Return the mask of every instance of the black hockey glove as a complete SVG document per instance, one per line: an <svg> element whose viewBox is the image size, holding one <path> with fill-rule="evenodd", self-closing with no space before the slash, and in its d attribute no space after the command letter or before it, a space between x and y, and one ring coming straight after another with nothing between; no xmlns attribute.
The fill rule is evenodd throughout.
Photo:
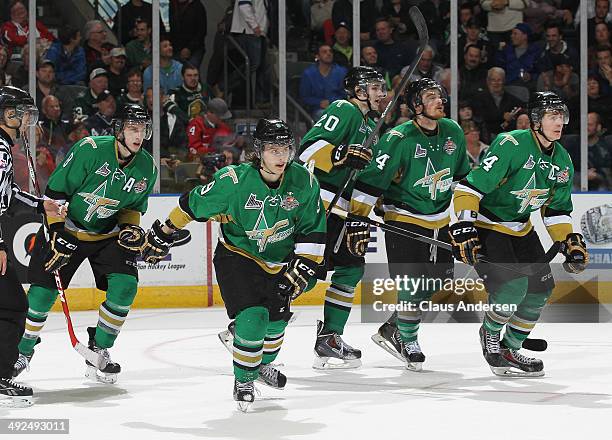
<svg viewBox="0 0 612 440"><path fill-rule="evenodd" d="M589 262L589 255L582 234L578 233L571 233L567 235L565 242L563 241L559 252L564 255L566 259L563 266L566 271L570 273L580 273L584 271Z"/></svg>
<svg viewBox="0 0 612 440"><path fill-rule="evenodd" d="M142 247L145 242L145 231L139 226L131 224L121 224L120 227L120 231L118 237L118 244L129 251L134 252L140 254Z"/></svg>
<svg viewBox="0 0 612 440"><path fill-rule="evenodd" d="M294 300L301 295L308 285L310 278L316 277L316 273L317 263L307 258L299 257L295 257L286 268L279 282L279 294L286 297L289 297Z"/></svg>
<svg viewBox="0 0 612 440"><path fill-rule="evenodd" d="M341 144L332 150L332 163L334 167L345 166L352 169L359 170L363 170L370 162L372 158L372 150L360 144L355 144L345 145Z"/></svg>
<svg viewBox="0 0 612 440"><path fill-rule="evenodd" d="M153 224L150 230L146 233L144 242L141 253L143 260L150 264L157 264L167 256L170 248L173 244L173 234L166 234L162 229L162 223L157 219Z"/></svg>
<svg viewBox="0 0 612 440"><path fill-rule="evenodd" d="M370 240L370 226L368 223L359 221L347 220L345 224L346 228L346 244L349 251L354 257L364 257L366 253L368 244Z"/></svg>
<svg viewBox="0 0 612 440"><path fill-rule="evenodd" d="M50 241L49 243L50 247L44 261L44 269L48 274L60 269L68 263L71 256L78 249L79 240L67 231L61 230L51 231Z"/></svg>
<svg viewBox="0 0 612 440"><path fill-rule="evenodd" d="M478 252L481 248L481 246L477 231L472 222L460 221L450 226L449 231L452 247L452 252L455 259L469 265L474 265L478 260Z"/></svg>

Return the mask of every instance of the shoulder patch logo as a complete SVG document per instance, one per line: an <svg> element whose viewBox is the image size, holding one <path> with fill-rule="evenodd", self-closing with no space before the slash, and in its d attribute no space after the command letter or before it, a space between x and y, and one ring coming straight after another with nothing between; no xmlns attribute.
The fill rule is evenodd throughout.
<svg viewBox="0 0 612 440"><path fill-rule="evenodd" d="M102 175L100 176L107 177L111 173L108 162L106 162L97 170L96 170L95 174Z"/></svg>
<svg viewBox="0 0 612 440"><path fill-rule="evenodd" d="M525 164L524 163L523 169L533 169L535 165L535 161L534 160L533 155L530 155L528 159Z"/></svg>
<svg viewBox="0 0 612 440"><path fill-rule="evenodd" d="M295 198L292 192L288 192L283 198L280 204L281 208L287 211L290 211L296 208L300 205L299 201Z"/></svg>
<svg viewBox="0 0 612 440"><path fill-rule="evenodd" d="M263 206L264 202L260 200L257 199L257 195L253 193L251 193L244 206L244 209L255 209L259 210L263 208Z"/></svg>
<svg viewBox="0 0 612 440"><path fill-rule="evenodd" d="M134 186L134 190L136 193L140 193L144 192L147 188L147 178L143 178L143 179L137 182Z"/></svg>
<svg viewBox="0 0 612 440"><path fill-rule="evenodd" d="M559 171L556 176L556 179L558 183L567 183L569 180L570 175L568 166L563 171Z"/></svg>
<svg viewBox="0 0 612 440"><path fill-rule="evenodd" d="M415 153L414 158L418 158L425 157L427 154L427 150L420 145L422 144L416 144Z"/></svg>
<svg viewBox="0 0 612 440"><path fill-rule="evenodd" d="M449 155L452 155L456 149L456 145L452 138L448 137L443 146L443 150Z"/></svg>

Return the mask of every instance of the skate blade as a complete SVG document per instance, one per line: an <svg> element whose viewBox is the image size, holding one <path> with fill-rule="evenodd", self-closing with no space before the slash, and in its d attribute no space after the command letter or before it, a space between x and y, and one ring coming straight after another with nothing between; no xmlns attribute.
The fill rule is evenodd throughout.
<svg viewBox="0 0 612 440"><path fill-rule="evenodd" d="M253 402L242 401L238 401L240 402L237 402L237 409L242 412L245 413L249 412L249 410Z"/></svg>
<svg viewBox="0 0 612 440"><path fill-rule="evenodd" d="M518 378L525 377L541 377L545 375L544 371L531 372L527 372L517 369L513 367L494 367L490 366L491 370L496 376L503 377L510 377L510 378L514 377Z"/></svg>
<svg viewBox="0 0 612 440"><path fill-rule="evenodd" d="M371 336L372 341L377 345L399 360L405 363L405 360L401 354L401 353L397 352L394 346L390 343L383 337L378 333Z"/></svg>
<svg viewBox="0 0 612 440"><path fill-rule="evenodd" d="M6 399L0 399L0 408L26 408L32 406L34 402L33 400L33 396L6 396Z"/></svg>
<svg viewBox="0 0 612 440"><path fill-rule="evenodd" d="M228 330L226 330L219 333L218 332L218 337L221 342L228 351L233 354L233 338L234 340L232 333Z"/></svg>
<svg viewBox="0 0 612 440"><path fill-rule="evenodd" d="M418 372L422 371L422 366L423 362L411 362L405 361L406 363L406 369L410 371Z"/></svg>
<svg viewBox="0 0 612 440"><path fill-rule="evenodd" d="M117 380L117 373L105 373L100 371L95 367L91 366L87 366L87 371L86 369L85 377L93 381L106 384L115 384Z"/></svg>
<svg viewBox="0 0 612 440"><path fill-rule="evenodd" d="M325 357L321 357L315 354L315 359L313 363L313 369L320 370L326 370L349 369L355 369L361 367L362 364L360 359L348 360L342 360L337 358Z"/></svg>

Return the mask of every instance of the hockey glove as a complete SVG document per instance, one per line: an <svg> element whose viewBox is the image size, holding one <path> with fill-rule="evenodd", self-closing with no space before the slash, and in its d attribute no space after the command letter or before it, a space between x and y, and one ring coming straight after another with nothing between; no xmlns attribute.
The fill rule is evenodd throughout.
<svg viewBox="0 0 612 440"><path fill-rule="evenodd" d="M469 265L473 265L478 262L478 252L481 248L481 246L477 231L472 222L461 221L454 224L449 227L449 233L451 241L453 255L457 260Z"/></svg>
<svg viewBox="0 0 612 440"><path fill-rule="evenodd" d="M360 144L355 144L345 145L341 144L332 150L332 163L334 167L345 166L351 169L362 170L369 164L372 158L372 150Z"/></svg>
<svg viewBox="0 0 612 440"><path fill-rule="evenodd" d="M364 257L366 253L368 244L370 239L370 228L369 224L365 222L348 220L345 224L346 226L346 242L349 252L356 257Z"/></svg>
<svg viewBox="0 0 612 440"><path fill-rule="evenodd" d="M564 255L566 259L563 266L566 271L570 273L580 273L584 271L589 262L589 255L582 234L578 233L569 233L567 236L565 241L561 244L560 252Z"/></svg>
<svg viewBox="0 0 612 440"><path fill-rule="evenodd" d="M157 219L153 224L150 230L146 233L144 242L141 253L143 260L150 264L157 264L167 256L170 248L173 244L173 238L172 234L166 234L162 229L162 223Z"/></svg>
<svg viewBox="0 0 612 440"><path fill-rule="evenodd" d="M136 225L130 224L123 224L119 227L121 228L118 237L118 244L129 251L137 253L140 253L143 246L145 242L145 231L140 227Z"/></svg>
<svg viewBox="0 0 612 440"><path fill-rule="evenodd" d="M295 257L289 264L283 274L283 278L279 282L279 293L284 296L290 296L291 300L294 300L301 295L306 288L311 277L316 277L316 271L317 263L307 258L299 257Z"/></svg>
<svg viewBox="0 0 612 440"><path fill-rule="evenodd" d="M45 272L51 273L60 269L68 263L71 256L78 249L79 240L71 234L63 230L51 231L50 243L50 247L45 258L44 265Z"/></svg>

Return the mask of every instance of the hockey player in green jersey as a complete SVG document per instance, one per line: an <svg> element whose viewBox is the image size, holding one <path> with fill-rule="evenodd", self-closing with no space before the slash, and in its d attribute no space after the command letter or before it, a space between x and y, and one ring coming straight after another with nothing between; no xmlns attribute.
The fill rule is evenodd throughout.
<svg viewBox="0 0 612 440"><path fill-rule="evenodd" d="M367 217L379 198L382 197L385 223L428 237L448 241L448 225L450 221L451 184L467 175L469 168L463 131L453 120L444 118L445 91L435 80L424 78L409 84L406 95L408 106L414 115L413 119L398 126L387 132L375 146L375 158L359 177L352 195L351 212ZM453 259L451 254L434 246L390 233L386 233L385 239L390 275L433 281L428 285L423 283L415 291L399 290L398 297L399 303L412 305L389 318L372 338L377 344L404 362L409 370L420 371L425 358L418 341L418 330L423 315L418 305L423 301L428 301L436 290L434 280L453 279Z"/></svg>
<svg viewBox="0 0 612 440"><path fill-rule="evenodd" d="M282 389L288 378L271 365L279 352L283 341L285 328L291 316L290 301L300 295L315 278L315 269L323 259L325 243L325 212L321 201L318 181L305 167L292 161L295 151L294 139L289 127L281 120L262 119L258 122L254 136L254 155L250 163L225 167L215 173L212 181L205 186L199 186L181 197L177 206L162 225L158 219L147 234L142 254L146 261L153 262L165 257L172 242L171 232L184 228L191 221L215 220L222 223L220 239L215 251L214 262L216 276L228 316L235 321L233 342L234 396L240 410L246 411L255 398L254 381L258 380L269 386Z"/></svg>
<svg viewBox="0 0 612 440"><path fill-rule="evenodd" d="M344 85L348 100L338 100L331 103L322 116L302 140L299 159L308 167L313 166L315 175L320 181L322 198L326 208L343 185L353 169L361 170L367 166L372 156L371 150L362 146L375 125L373 118L377 116L380 102L386 95L386 86L383 76L371 67L353 67L346 75ZM317 332L314 368L355 368L361 365L361 351L346 344L341 337L352 307L356 287L363 275L366 247L361 245L369 240L369 225L359 222L346 222L332 213L327 220L327 241L324 267L320 268L319 278L326 279L326 270L333 270L331 285L326 292L324 310L324 320L317 323ZM349 187L338 201L338 207L347 210L352 187Z"/></svg>
<svg viewBox="0 0 612 440"><path fill-rule="evenodd" d="M74 144L65 159L50 176L45 194L48 198L69 203L68 214L65 219L47 216L50 242L46 243L42 228L36 238L37 245L30 260L28 275L31 286L28 294L29 306L25 332L19 345L20 356L15 366L15 376L28 366L48 314L58 295L53 273L57 269L65 289L84 259L88 259L92 268L97 288L106 292L106 299L100 306L97 326L88 328L89 348L101 354L108 362L104 370L98 370L88 363L87 376L105 383L114 383L121 369L119 364L111 360L108 349L112 347L127 316L136 294L138 275L135 259L144 241L144 232L139 226L140 217L147 209L148 196L157 178L157 171L152 157L141 148L142 142L151 136L151 120L142 107L136 104L125 104L114 123L115 136L86 137Z"/></svg>
<svg viewBox="0 0 612 440"><path fill-rule="evenodd" d="M544 376L543 361L528 357L518 351L533 329L554 287L554 281L548 264L534 275L525 276L516 271L500 269L478 260L478 254L484 254L489 262L497 263L533 263L546 254L530 221L531 212L539 209L551 239L562 243L560 251L565 257L564 269L571 273L581 273L589 262L587 249L581 234L573 232L570 214L572 210L571 192L574 169L569 155L559 142L563 127L569 120L569 113L564 101L552 92L537 92L527 106L531 128L502 133L496 137L479 167L473 170L458 185L454 194L454 207L459 221L449 227L455 258L473 266L484 281L492 310L486 312L480 335L483 354L494 374L504 376ZM500 333L505 326L505 333L500 342Z"/></svg>

